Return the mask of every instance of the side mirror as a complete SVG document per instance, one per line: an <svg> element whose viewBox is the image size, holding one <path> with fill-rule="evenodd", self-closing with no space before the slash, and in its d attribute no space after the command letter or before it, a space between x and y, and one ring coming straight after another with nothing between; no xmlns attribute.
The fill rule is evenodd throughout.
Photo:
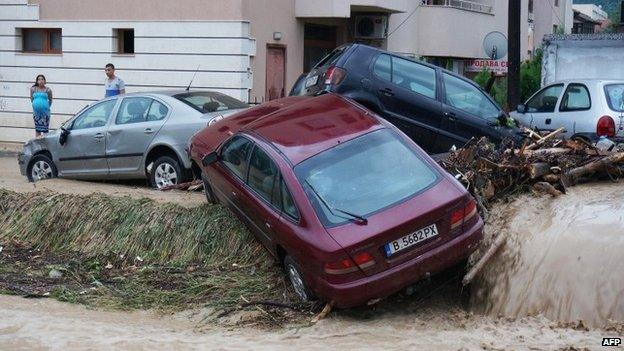
<svg viewBox="0 0 624 351"><path fill-rule="evenodd" d="M202 162L203 166L205 166L205 167L217 161L218 160L218 156L216 152L213 151L213 152L207 154L203 157Z"/></svg>
<svg viewBox="0 0 624 351"><path fill-rule="evenodd" d="M523 104L521 104L517 106L517 112L522 114L526 113L526 106Z"/></svg>
<svg viewBox="0 0 624 351"><path fill-rule="evenodd" d="M64 127L60 127L61 131L60 133L59 140L60 145L64 145L67 141L67 139L70 133L71 132Z"/></svg>

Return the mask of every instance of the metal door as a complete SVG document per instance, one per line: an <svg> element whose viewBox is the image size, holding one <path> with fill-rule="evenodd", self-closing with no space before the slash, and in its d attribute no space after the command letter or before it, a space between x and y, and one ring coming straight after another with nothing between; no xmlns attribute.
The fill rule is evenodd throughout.
<svg viewBox="0 0 624 351"><path fill-rule="evenodd" d="M108 123L118 99L111 99L97 104L87 109L74 120L69 127L70 133L65 144L59 148L58 159L59 170L62 175L67 175L77 177L85 176L83 177L98 176L108 174L108 167L105 156L106 148L105 134L108 127Z"/></svg>
<svg viewBox="0 0 624 351"><path fill-rule="evenodd" d="M267 46L266 79L266 100L274 100L285 96L285 48L278 46Z"/></svg>
<svg viewBox="0 0 624 351"><path fill-rule="evenodd" d="M143 173L143 159L152 140L162 127L169 113L169 109L163 103L148 97L125 97L120 104L116 117L106 133L106 153L110 174L129 173Z"/></svg>

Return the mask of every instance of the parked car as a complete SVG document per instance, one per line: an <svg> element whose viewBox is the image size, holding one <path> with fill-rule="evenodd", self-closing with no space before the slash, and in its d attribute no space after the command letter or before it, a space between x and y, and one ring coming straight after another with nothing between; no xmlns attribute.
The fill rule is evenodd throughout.
<svg viewBox="0 0 624 351"><path fill-rule="evenodd" d="M64 124L62 128L51 132L41 139L33 139L27 142L18 157L21 173L31 181L57 177L84 179L118 179L147 178L152 186L158 188L183 182L191 177L192 164L185 149L191 136L212 122L248 107L246 103L216 92L184 91L157 92L128 94L107 98L89 105Z"/></svg>
<svg viewBox="0 0 624 351"><path fill-rule="evenodd" d="M591 80L585 79L581 80L570 80L553 83L544 87L527 100L525 104L518 106L517 111L511 113L513 117L528 127L544 131L552 131L561 127L565 128L564 135L569 138L579 137L589 141L596 141L599 136L606 136L620 142L624 142L624 81Z"/></svg>
<svg viewBox="0 0 624 351"><path fill-rule="evenodd" d="M499 142L507 138L519 142L523 139L520 130L514 126L506 127L507 122L505 113L487 93L472 81L454 73L432 65L383 50L359 44L347 44L336 49L315 65L306 78L305 88L308 95L315 95L322 91L329 91L349 97L377 113L398 127L429 153L447 152L453 145L460 147L473 137L487 136L494 142Z"/></svg>
<svg viewBox="0 0 624 351"><path fill-rule="evenodd" d="M290 91L288 96L297 96L304 95L306 92L305 88L305 84L307 76L307 73L302 73L297 79L293 85Z"/></svg>
<svg viewBox="0 0 624 351"><path fill-rule="evenodd" d="M408 286L428 275L445 269L467 258L475 249L482 236L483 223L476 210L475 202L462 185L440 167L410 139L394 126L349 99L331 93L315 97L289 97L252 108L215 123L192 137L189 149L193 160L200 165L209 202L220 202L230 208L282 264L296 292L304 301L316 297L340 307L351 307L383 298Z"/></svg>

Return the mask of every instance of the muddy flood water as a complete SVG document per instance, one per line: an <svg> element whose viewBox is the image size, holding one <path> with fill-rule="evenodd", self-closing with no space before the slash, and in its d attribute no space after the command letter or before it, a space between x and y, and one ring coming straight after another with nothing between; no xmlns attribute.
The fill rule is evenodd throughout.
<svg viewBox="0 0 624 351"><path fill-rule="evenodd" d="M596 184L569 189L569 193L558 198L523 196L509 204L496 206L487 229L486 243L496 234L508 235L508 242L474 283L470 306L465 306L459 286L426 287L414 294L391 297L375 307L357 311L335 311L315 325L291 325L276 327L239 326L205 322L208 311L198 310L163 316L149 311L121 312L100 311L47 299L28 299L0 294L0 350L301 350L337 349L348 350L601 350L602 337L624 337L624 184Z"/></svg>
<svg viewBox="0 0 624 351"><path fill-rule="evenodd" d="M567 195L554 199L523 196L510 206L502 207L494 214L496 224L493 228L501 228L501 234L508 236L508 240L502 251L486 268L475 286L473 297L475 310L494 315L517 317L541 313L551 319L559 321L575 321L582 320L589 326L598 327L606 325L612 320L624 321L624 184L595 184L570 188Z"/></svg>

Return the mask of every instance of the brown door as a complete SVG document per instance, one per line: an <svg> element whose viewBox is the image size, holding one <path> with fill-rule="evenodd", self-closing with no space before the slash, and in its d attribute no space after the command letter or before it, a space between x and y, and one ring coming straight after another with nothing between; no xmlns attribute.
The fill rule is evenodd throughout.
<svg viewBox="0 0 624 351"><path fill-rule="evenodd" d="M272 100L277 99L285 96L285 47L267 46L266 81L266 100Z"/></svg>

